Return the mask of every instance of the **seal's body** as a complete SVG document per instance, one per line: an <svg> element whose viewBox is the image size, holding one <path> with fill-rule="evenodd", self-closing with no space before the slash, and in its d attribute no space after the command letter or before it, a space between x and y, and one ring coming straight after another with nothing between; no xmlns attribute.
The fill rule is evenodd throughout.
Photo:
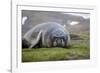
<svg viewBox="0 0 100 73"><path fill-rule="evenodd" d="M34 27L31 29L23 36L22 47L25 48L40 47L68 47L70 43L70 37L69 33L64 27L64 26L58 23L54 22L49 22L45 23L39 24Z"/></svg>

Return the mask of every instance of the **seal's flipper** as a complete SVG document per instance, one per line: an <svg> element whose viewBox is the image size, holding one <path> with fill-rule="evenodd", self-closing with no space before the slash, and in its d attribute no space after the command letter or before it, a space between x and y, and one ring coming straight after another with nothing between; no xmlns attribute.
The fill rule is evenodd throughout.
<svg viewBox="0 0 100 73"><path fill-rule="evenodd" d="M36 39L33 39L31 44L29 48L31 48L37 45L35 44L38 44L39 40L40 40L42 35L42 31L41 30L38 34Z"/></svg>

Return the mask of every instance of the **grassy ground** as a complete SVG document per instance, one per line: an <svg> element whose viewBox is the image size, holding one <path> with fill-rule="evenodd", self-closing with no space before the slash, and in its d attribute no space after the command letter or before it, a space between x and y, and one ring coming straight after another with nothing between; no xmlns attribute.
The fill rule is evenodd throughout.
<svg viewBox="0 0 100 73"><path fill-rule="evenodd" d="M89 39L89 33L76 33L76 35L77 35L82 39L72 40L71 41L71 46L68 48L35 48L31 49L27 48L22 49L22 62L30 62L45 61L57 61L61 60L59 61L64 60L74 60L89 59L90 58L90 54Z"/></svg>
<svg viewBox="0 0 100 73"><path fill-rule="evenodd" d="M22 62L30 62L45 61L50 61L65 60L74 60L85 59L89 59L90 55L89 43L85 40L84 41L82 40L72 40L72 43L70 48L37 48L33 49L35 48L31 49L27 49L27 48L22 50Z"/></svg>

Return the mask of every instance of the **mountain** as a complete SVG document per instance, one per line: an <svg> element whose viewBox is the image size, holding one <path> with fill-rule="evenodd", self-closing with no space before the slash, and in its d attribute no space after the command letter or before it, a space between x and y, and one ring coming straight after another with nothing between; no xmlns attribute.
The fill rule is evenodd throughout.
<svg viewBox="0 0 100 73"><path fill-rule="evenodd" d="M48 22L57 22L61 24L62 25L66 25L66 29L68 29L71 33L82 32L89 32L90 26L90 18L85 19L83 16L73 15L66 12L66 15L65 12L60 12L46 11L36 11L26 10L22 10L22 18L25 17L27 17L27 19L24 24L23 26L22 24L22 31L23 35L29 30L36 25L41 23ZM70 22L76 21L80 23L76 25L69 25L71 24L67 22L71 21ZM78 14L83 14L81 13L75 13Z"/></svg>

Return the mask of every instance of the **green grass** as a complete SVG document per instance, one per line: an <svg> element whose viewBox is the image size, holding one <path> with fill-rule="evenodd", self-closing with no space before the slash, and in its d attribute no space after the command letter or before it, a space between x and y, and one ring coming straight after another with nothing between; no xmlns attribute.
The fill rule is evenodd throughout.
<svg viewBox="0 0 100 73"><path fill-rule="evenodd" d="M78 36L79 39L88 40L89 40L89 36L90 38L89 34L91 33L87 32L80 32L76 33L70 33L77 36ZM75 37L72 38L75 39Z"/></svg>
<svg viewBox="0 0 100 73"><path fill-rule="evenodd" d="M31 49L27 48L29 49L25 48L27 49L24 48L22 51L22 62L30 62L45 61L50 61L65 60L74 60L85 59L89 59L90 55L89 45L84 41L83 43L80 39L79 41L75 41L72 43L70 48L35 48ZM80 42L82 43L79 43Z"/></svg>

